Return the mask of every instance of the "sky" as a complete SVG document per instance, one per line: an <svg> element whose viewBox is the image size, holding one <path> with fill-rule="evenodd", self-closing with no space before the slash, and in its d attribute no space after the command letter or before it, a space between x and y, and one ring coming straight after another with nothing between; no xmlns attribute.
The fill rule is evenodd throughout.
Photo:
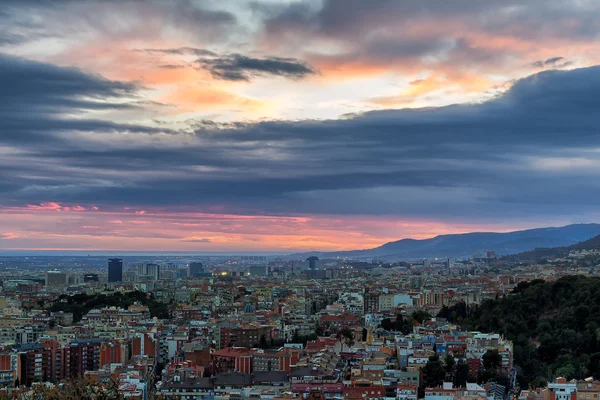
<svg viewBox="0 0 600 400"><path fill-rule="evenodd" d="M0 9L0 250L230 251L245 252L362 249L394 240L475 231L502 231L600 221L597 203L600 195L600 100L600 2L593 0L534 0L522 1L354 0L88 1L4 0Z"/></svg>

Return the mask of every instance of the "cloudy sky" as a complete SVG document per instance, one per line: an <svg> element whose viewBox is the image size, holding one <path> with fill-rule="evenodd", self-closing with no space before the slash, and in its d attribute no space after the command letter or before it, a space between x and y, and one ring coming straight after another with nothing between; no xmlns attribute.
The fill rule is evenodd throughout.
<svg viewBox="0 0 600 400"><path fill-rule="evenodd" d="M600 166L600 4L597 0L455 1L422 0L208 1L84 1L4 0L0 12L0 250L27 249L211 251L263 251L330 250L372 247L404 237L424 238L448 232L499 231L582 222L599 222Z"/></svg>

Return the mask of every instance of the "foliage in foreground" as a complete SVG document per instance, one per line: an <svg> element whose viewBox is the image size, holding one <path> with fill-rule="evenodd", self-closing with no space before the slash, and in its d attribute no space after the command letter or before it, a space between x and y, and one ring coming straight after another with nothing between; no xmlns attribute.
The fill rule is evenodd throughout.
<svg viewBox="0 0 600 400"><path fill-rule="evenodd" d="M600 379L600 279L580 276L567 276L552 282L537 280L526 283L519 284L513 293L499 299L485 301L479 306L468 306L464 303L459 303L451 307L444 307L437 316L444 317L468 330L499 333L514 342L514 359L518 372L519 383L522 387L543 385L546 381L561 376L570 379L582 379L591 375Z"/></svg>

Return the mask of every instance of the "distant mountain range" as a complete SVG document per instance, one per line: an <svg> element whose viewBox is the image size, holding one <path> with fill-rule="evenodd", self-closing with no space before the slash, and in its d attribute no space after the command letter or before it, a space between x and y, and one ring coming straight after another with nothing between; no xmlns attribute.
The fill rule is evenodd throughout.
<svg viewBox="0 0 600 400"><path fill-rule="evenodd" d="M303 259L310 256L316 256L322 258L333 258L337 257L361 259L366 258L376 258L392 260L428 258L467 257L479 252L493 251L499 255L509 255L529 251L533 249L563 247L570 246L600 235L600 224L573 224L562 227L553 227L532 229L503 233L479 232L460 234L440 235L433 238L420 240L412 239L404 239L387 243L379 247L371 249L334 252L312 252L292 254L288 258L295 259Z"/></svg>

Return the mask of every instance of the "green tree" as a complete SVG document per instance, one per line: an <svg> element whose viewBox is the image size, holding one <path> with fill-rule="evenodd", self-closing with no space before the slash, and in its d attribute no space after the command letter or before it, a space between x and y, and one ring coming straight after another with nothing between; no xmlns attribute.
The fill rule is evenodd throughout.
<svg viewBox="0 0 600 400"><path fill-rule="evenodd" d="M354 343L354 334L351 329L345 327L340 331L341 335L349 346L352 346Z"/></svg>
<svg viewBox="0 0 600 400"><path fill-rule="evenodd" d="M324 334L325 332L323 327L319 324L317 322L315 329L315 334L319 336L325 335Z"/></svg>
<svg viewBox="0 0 600 400"><path fill-rule="evenodd" d="M427 363L423 369L423 379L425 388L432 387L437 387L442 385L446 376L446 372L443 364L437 355L435 355L430 357Z"/></svg>
<svg viewBox="0 0 600 400"><path fill-rule="evenodd" d="M428 320L431 320L431 314L429 314L429 312L422 310L417 310L415 311L414 311L411 317L412 319L420 324Z"/></svg>
<svg viewBox="0 0 600 400"><path fill-rule="evenodd" d="M395 326L395 330L399 331L405 335L407 335L411 333L413 328L413 325L410 321L406 320L403 316L399 314L396 319Z"/></svg>
<svg viewBox="0 0 600 400"><path fill-rule="evenodd" d="M388 331L392 331L393 330L395 325L391 322L392 321L388 318L381 320L381 326L384 330Z"/></svg>
<svg viewBox="0 0 600 400"><path fill-rule="evenodd" d="M454 385L458 387L466 387L466 383L468 382L469 376L469 371L468 364L463 361L459 361L456 366L456 370L454 378Z"/></svg>
<svg viewBox="0 0 600 400"><path fill-rule="evenodd" d="M456 364L454 357L450 354L447 354L444 360L444 367L447 375L452 375L453 371L454 371L454 367Z"/></svg>
<svg viewBox="0 0 600 400"><path fill-rule="evenodd" d="M266 338L264 334L260 337L259 347L262 349L267 349L268 347L267 339Z"/></svg>
<svg viewBox="0 0 600 400"><path fill-rule="evenodd" d="M501 366L502 358L497 349L492 349L494 350L489 350L484 354L482 358L483 362L483 365L486 370L491 370L495 371Z"/></svg>
<svg viewBox="0 0 600 400"><path fill-rule="evenodd" d="M561 366L555 370L555 373L556 377L563 377L569 380L573 379L575 376L575 368L572 363L568 363Z"/></svg>

